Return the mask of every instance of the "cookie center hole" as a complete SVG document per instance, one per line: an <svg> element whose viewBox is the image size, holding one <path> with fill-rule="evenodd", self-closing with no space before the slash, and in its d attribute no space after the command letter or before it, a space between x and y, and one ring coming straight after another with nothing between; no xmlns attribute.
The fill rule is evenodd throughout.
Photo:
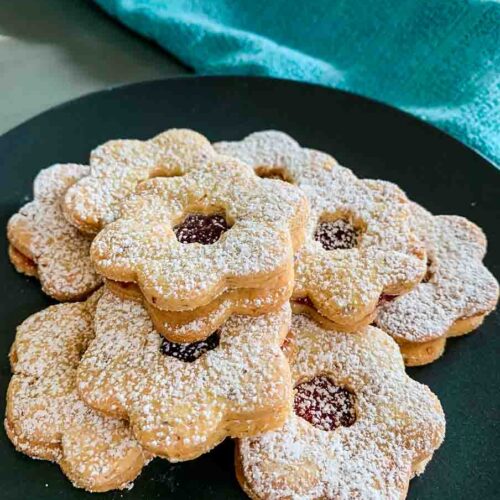
<svg viewBox="0 0 500 500"><path fill-rule="evenodd" d="M353 223L347 219L338 219L334 220L328 220L320 221L317 226L314 235L314 239L320 242L323 247L326 251L341 249L350 249L358 246L361 234L361 230L359 228L355 227Z"/></svg>
<svg viewBox="0 0 500 500"><path fill-rule="evenodd" d="M356 420L355 404L356 400L355 395L347 389L338 386L329 378L325 376L318 376L310 380L299 384L295 387L294 410L295 414L321 430L327 431L331 431L341 426L348 427L354 424Z"/></svg>
<svg viewBox="0 0 500 500"><path fill-rule="evenodd" d="M185 244L198 243L206 245L212 244L219 240L222 234L229 230L230 227L223 213L216 213L207 215L200 213L188 214L182 222L174 227L173 229L178 241Z"/></svg>
<svg viewBox="0 0 500 500"><path fill-rule="evenodd" d="M259 177L263 178L279 180L290 183L294 183L292 179L284 168L278 167L272 167L260 166L255 168L255 172Z"/></svg>
<svg viewBox="0 0 500 500"><path fill-rule="evenodd" d="M188 363L192 363L207 352L212 350L219 346L220 339L220 335L219 331L215 331L211 336L204 340L188 344L184 343L178 343L170 342L162 336L162 342L160 346L160 351L165 355L174 357L179 360Z"/></svg>

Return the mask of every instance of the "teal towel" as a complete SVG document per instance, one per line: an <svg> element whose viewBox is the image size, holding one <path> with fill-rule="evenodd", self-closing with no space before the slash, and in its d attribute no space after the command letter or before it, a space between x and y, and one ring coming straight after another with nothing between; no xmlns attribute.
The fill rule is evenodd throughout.
<svg viewBox="0 0 500 500"><path fill-rule="evenodd" d="M492 0L165 0L94 0L106 11L134 30L155 41L197 72L207 74L266 75L313 82L361 94L392 105L423 118L479 151L498 165L500 161L500 2Z"/></svg>

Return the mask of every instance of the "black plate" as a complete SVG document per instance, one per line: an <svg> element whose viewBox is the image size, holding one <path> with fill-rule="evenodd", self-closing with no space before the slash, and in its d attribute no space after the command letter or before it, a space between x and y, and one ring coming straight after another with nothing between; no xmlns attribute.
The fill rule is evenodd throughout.
<svg viewBox="0 0 500 500"><path fill-rule="evenodd" d="M8 217L32 195L32 179L39 170L57 162L87 162L90 149L111 138L148 138L168 127L187 127L196 129L213 140L238 139L253 131L274 128L288 132L304 145L327 151L362 177L379 177L397 182L414 199L436 213L464 215L481 225L489 236L490 249L485 262L499 276L500 174L485 159L443 133L399 111L357 96L321 87L278 80L256 78L208 77L175 79L138 84L93 94L50 110L20 126L0 138L0 172L1 226L5 227ZM410 370L412 377L429 385L439 395L447 416L447 434L445 442L423 476L412 481L408 497L415 499L493 498L499 491L498 417L500 380L497 362L500 353L499 316L495 312L475 334L450 341L443 358L430 366ZM142 499L161 498L244 498L234 478L232 463L232 443L228 440L211 453L195 461L174 465L158 458L147 467L131 491L109 493L108 498ZM0 497L4 499L36 498L40 499L83 498L90 495L71 487L56 465L32 460L14 451L4 433L0 431ZM5 394L10 375L7 354L18 324L29 315L51 303L40 291L38 283L16 273L6 258L6 239L0 237L1 273L0 292L3 298L0 320L3 329L0 339L1 393Z"/></svg>

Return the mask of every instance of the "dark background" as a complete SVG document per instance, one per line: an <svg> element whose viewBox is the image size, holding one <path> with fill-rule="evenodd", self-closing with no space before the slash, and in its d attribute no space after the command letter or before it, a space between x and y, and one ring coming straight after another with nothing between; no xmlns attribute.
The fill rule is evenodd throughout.
<svg viewBox="0 0 500 500"><path fill-rule="evenodd" d="M348 94L320 87L277 80L253 78L210 77L176 79L139 84L99 93L71 102L38 116L0 138L0 225L4 228L9 216L31 197L33 176L41 169L55 162L87 162L90 149L111 138L148 138L169 127L193 127L213 140L236 140L258 129L277 128L289 133L306 146L326 150L362 177L379 177L396 182L415 200L437 214L458 214L466 216L483 227L489 238L489 251L486 262L495 275L499 276L500 173L478 155L436 129L391 108ZM494 499L500 495L498 438L499 434L499 316L495 311L475 334L450 341L442 359L428 366L409 370L411 376L429 385L440 398L447 416L447 437L424 475L410 482L410 499ZM195 461L174 465L158 458L145 469L130 492L111 492L106 498L144 499L157 498L244 498L237 485L232 467L232 443L228 440L213 452ZM0 498L7 500L25 498L50 499L91 497L84 492L74 489L54 464L32 460L14 451L4 433L0 430ZM18 324L28 316L49 304L50 300L41 293L37 282L17 274L7 260L6 238L0 238L0 291L3 301L0 311L0 393L3 413L6 389L10 375L7 354Z"/></svg>

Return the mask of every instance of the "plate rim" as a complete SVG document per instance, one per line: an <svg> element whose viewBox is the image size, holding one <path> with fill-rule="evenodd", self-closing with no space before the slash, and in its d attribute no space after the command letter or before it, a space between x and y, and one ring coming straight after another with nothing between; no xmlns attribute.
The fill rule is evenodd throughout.
<svg viewBox="0 0 500 500"><path fill-rule="evenodd" d="M230 74L210 75L187 74L169 77L148 79L134 82L113 85L78 96L50 107L26 119L0 135L0 143L21 128L26 126L47 114L64 108L89 98L115 91L125 91L132 88L137 88L153 84L167 84L173 81L193 80L206 81L214 80L227 81L272 81L276 83L302 87L318 88L352 98L368 104L375 105L392 113L401 114L416 123L456 143L475 155L495 171L500 173L500 166L477 149L466 144L456 137L433 124L422 119L406 111L385 102L354 92L327 86L327 85L292 79L269 76L251 75L234 75Z"/></svg>
<svg viewBox="0 0 500 500"><path fill-rule="evenodd" d="M465 154L470 155L469 159L484 167L487 164L492 165L494 170L488 169L484 171L484 175L494 176L488 172L499 171L492 162L476 151L463 143L457 139L436 127L410 114L399 109L381 102L350 92L334 89L324 85L319 85L285 79L261 77L244 77L230 75L226 76L210 75L206 76L190 75L180 75L182 76L171 78L160 78L113 86L82 95L56 105L35 115L14 127L0 136L0 150L18 136L25 133L26 129L30 132L33 128L38 129L40 124L36 122L41 119L46 120L45 115L56 112L61 108L66 115L73 105L80 106L84 105L86 99L101 95L105 96L108 91L123 91L127 92L127 89L142 88L147 92L148 85L158 85L157 91L160 91L163 84L168 84L172 81L180 82L189 80L210 81L216 80L221 82L221 90L224 91L226 85L231 81L250 82L257 80L264 80L268 82L274 80L275 82L269 86L270 91L274 88L279 90L282 85L290 85L290 88L319 88L327 90L324 95L326 99L330 95L333 101L336 95L341 97L339 102L348 104L351 103L355 106L366 106L366 112L372 110L375 112L386 113L387 119L404 119L405 115L410 118L406 123L410 130L416 130L416 132L421 133L423 143L427 139L433 139L437 141L442 141L443 147L455 147L458 154ZM227 476L234 477L233 468L224 471ZM456 460L458 455L446 455L446 459L452 460ZM453 142L448 141L440 136L444 135L451 138ZM468 164L468 172L473 175L473 171ZM79 491L75 490L75 498L79 496ZM57 496L59 493L53 490L52 495ZM110 498L116 493L121 492L110 492ZM427 383L434 391L434 385ZM348 95L347 99L343 100L343 95ZM56 471L58 476L64 479L64 477ZM425 477L424 482L431 482ZM214 91L217 91L218 87L214 86ZM414 374L410 377L416 379ZM500 178L496 175L497 182ZM415 141L416 145L421 141ZM170 493L164 493L167 497ZM246 89L244 85L240 88ZM429 167L423 165L424 169ZM66 487L63 491L67 493ZM30 199L32 199L32 190L31 193ZM22 454L21 458L26 459ZM145 92L139 90L138 93ZM196 89L195 84L192 88ZM438 461L437 456L434 460ZM251 90L251 84L248 88ZM429 126L431 130L427 130ZM435 492L439 493L439 489ZM40 295L43 295L40 290ZM202 85L200 82L200 89ZM432 129L438 133L433 132Z"/></svg>

